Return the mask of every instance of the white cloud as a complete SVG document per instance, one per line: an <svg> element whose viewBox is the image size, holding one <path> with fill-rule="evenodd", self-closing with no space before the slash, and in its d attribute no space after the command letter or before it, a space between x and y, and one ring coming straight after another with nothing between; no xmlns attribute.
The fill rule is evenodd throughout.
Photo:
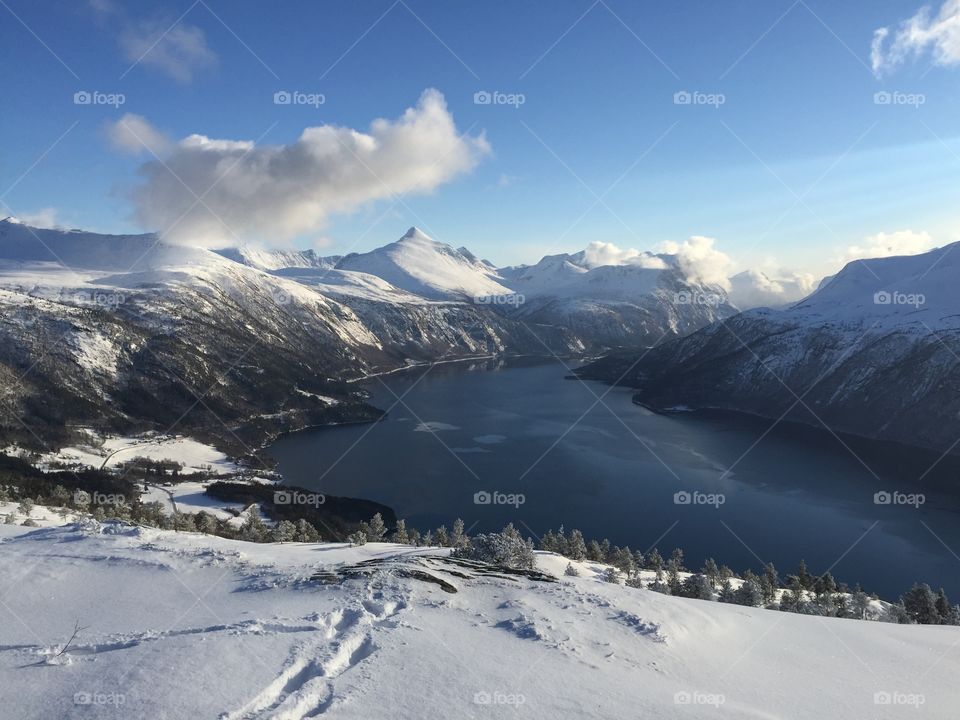
<svg viewBox="0 0 960 720"><path fill-rule="evenodd" d="M730 278L729 300L738 308L744 310L756 307L777 307L795 302L809 295L816 287L817 282L813 274L784 271L775 271L770 274L756 270L747 270Z"/></svg>
<svg viewBox="0 0 960 720"><path fill-rule="evenodd" d="M685 274L688 281L717 285L725 289L730 289L729 277L734 264L731 258L721 251L714 248L715 239L702 236L693 236L683 243L665 242L661 246L663 252L677 257L677 262L680 268Z"/></svg>
<svg viewBox="0 0 960 720"><path fill-rule="evenodd" d="M138 155L149 153L155 155L164 155L172 145L172 141L163 133L155 128L142 116L131 113L126 113L116 122L108 125L107 130L108 139L114 148L127 154Z"/></svg>
<svg viewBox="0 0 960 720"><path fill-rule="evenodd" d="M938 13L934 17L929 7L923 7L915 15L901 23L894 33L887 27L877 29L874 33L871 49L871 62L874 73L878 76L889 73L908 60L930 51L935 64L945 66L960 64L960 0L945 0Z"/></svg>
<svg viewBox="0 0 960 720"><path fill-rule="evenodd" d="M475 166L490 149L485 137L460 136L441 92L426 89L415 107L407 109L398 120L375 119L368 132L329 125L306 128L297 141L287 145L261 146L248 141L214 139L194 134L173 145L161 161L150 160L138 169L143 182L130 190L138 221L174 241L211 246L260 239L270 243L321 229L331 214L349 212L370 201L406 193L426 193Z"/></svg>
<svg viewBox="0 0 960 720"><path fill-rule="evenodd" d="M214 67L218 59L215 53L208 47L204 32L198 27L181 22L171 27L163 23L150 21L128 26L122 31L119 39L121 47L130 62L156 68L179 82L186 83L191 81L195 73Z"/></svg>
<svg viewBox="0 0 960 720"><path fill-rule="evenodd" d="M612 243L593 241L584 251L584 264L590 268L608 265L623 265L627 264L656 269L666 269L666 264L661 258L646 252L641 252L634 249L623 249Z"/></svg>
<svg viewBox="0 0 960 720"><path fill-rule="evenodd" d="M908 229L889 233L883 232L864 238L864 244L848 246L840 259L844 263L859 259L898 256L919 254L934 248L934 242L929 233L925 232L917 232Z"/></svg>

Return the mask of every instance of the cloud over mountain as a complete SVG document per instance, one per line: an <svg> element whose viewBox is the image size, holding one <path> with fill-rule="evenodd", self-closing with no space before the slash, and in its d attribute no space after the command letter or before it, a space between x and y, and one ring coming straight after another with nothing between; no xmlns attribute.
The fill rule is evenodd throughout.
<svg viewBox="0 0 960 720"><path fill-rule="evenodd" d="M160 158L147 161L138 169L142 182L128 191L138 220L145 228L156 230L170 240L213 246L232 244L239 239L268 239L273 242L322 229L331 214L349 212L368 202L409 193L429 193L456 176L471 170L490 149L484 136L460 135L440 91L429 89L396 120L375 119L367 132L328 124L305 128L297 140L287 145L262 145L246 140L215 139L195 133L175 143ZM151 144L141 133L155 140L164 137L141 118L125 116L110 130L114 144L126 150L138 143Z"/></svg>

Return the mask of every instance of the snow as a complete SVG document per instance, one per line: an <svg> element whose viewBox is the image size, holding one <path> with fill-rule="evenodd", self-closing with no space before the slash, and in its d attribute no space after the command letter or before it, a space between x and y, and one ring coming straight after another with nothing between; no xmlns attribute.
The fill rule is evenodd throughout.
<svg viewBox="0 0 960 720"><path fill-rule="evenodd" d="M257 545L194 534L86 522L47 530L0 525L0 573L7 580L0 605L0 686L16 718L298 718L327 716L347 719L452 717L617 718L936 718L955 718L960 627L904 626L805 616L671 597L598 581L590 572L575 578L561 576L567 560L539 553L540 568L559 576L553 583L481 574L447 564L446 551L378 543L357 547L334 544ZM382 567L366 576L337 581L336 572L365 561ZM455 594L398 571L415 567L452 585ZM334 580L311 579L320 570ZM64 648L78 623L77 637Z"/></svg>
<svg viewBox="0 0 960 720"><path fill-rule="evenodd" d="M146 458L156 461L168 460L180 463L183 467L182 474L209 472L217 474L232 474L238 472L240 468L224 454L212 447L193 439L181 436L147 435L137 437L121 436L100 437L89 431L89 442L73 447L67 447L41 456L40 465L44 467L61 464L71 467L109 468L136 458ZM8 448L8 452L16 452L17 448Z"/></svg>

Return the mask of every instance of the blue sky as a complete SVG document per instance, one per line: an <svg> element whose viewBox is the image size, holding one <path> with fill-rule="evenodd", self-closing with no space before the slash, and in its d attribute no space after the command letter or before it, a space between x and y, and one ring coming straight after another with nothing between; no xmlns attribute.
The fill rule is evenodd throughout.
<svg viewBox="0 0 960 720"><path fill-rule="evenodd" d="M273 206L263 204L264 223L227 220L236 235L270 244L323 245L325 253L365 250L393 240L414 224L441 240L467 247L499 264L533 262L545 253L577 250L596 240L644 250L697 235L708 236L741 267L778 265L822 274L834 270L846 249L880 233L927 232L933 245L958 240L960 60L940 51L934 8L929 45L895 49L897 26L920 11L919 0L718 2L711 0L666 3L577 0L455 2L444 0L369 0L271 3L215 0L135 3L5 0L0 5L0 56L5 71L0 196L10 212L27 217L52 208L60 224L114 232L142 230L129 196L148 157L117 152L107 128L131 112L173 141L195 133L216 139L257 140L260 146L293 144L306 127L331 124L367 132L374 118L395 120L429 88L440 90L459 133L486 139L490 149L436 183L430 193L405 192L398 197L357 197L280 237L265 231ZM285 90L324 95L320 106L274 104L274 93ZM888 27L887 62L877 74L870 55L874 32ZM77 91L123 94L123 105L76 105ZM480 91L523 94L523 105L475 103ZM694 104L675 104L677 92L701 93ZM892 93L889 105L875 102L877 92Z"/></svg>

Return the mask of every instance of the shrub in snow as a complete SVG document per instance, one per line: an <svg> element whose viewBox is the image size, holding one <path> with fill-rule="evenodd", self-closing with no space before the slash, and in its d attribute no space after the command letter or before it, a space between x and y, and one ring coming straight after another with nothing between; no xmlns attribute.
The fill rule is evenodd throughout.
<svg viewBox="0 0 960 720"><path fill-rule="evenodd" d="M534 565L534 550L532 540L524 539L512 524L508 524L500 533L481 534L471 538L469 543L466 547L454 550L454 556L471 559L512 568L532 569Z"/></svg>
<svg viewBox="0 0 960 720"><path fill-rule="evenodd" d="M30 498L23 498L19 504L18 508L18 512L28 517L29 517L33 510L35 505L34 501Z"/></svg>
<svg viewBox="0 0 960 720"><path fill-rule="evenodd" d="M615 584L620 584L621 573L616 567L607 567L601 575L601 580L608 583Z"/></svg>
<svg viewBox="0 0 960 720"><path fill-rule="evenodd" d="M27 518L23 523L21 523L22 526L31 527L39 527L39 525L36 521L31 518Z"/></svg>
<svg viewBox="0 0 960 720"><path fill-rule="evenodd" d="M366 544L367 540L367 533L362 530L358 530L347 537L347 541L352 545L357 546L361 546Z"/></svg>
<svg viewBox="0 0 960 720"><path fill-rule="evenodd" d="M568 562L564 573L566 576L579 577L580 575L579 571L570 563Z"/></svg>

